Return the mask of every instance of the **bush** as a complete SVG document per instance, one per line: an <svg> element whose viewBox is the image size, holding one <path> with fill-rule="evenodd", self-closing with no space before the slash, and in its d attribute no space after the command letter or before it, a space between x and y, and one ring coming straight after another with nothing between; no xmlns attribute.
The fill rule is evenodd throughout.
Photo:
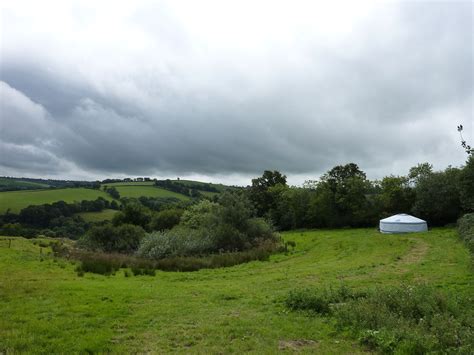
<svg viewBox="0 0 474 355"><path fill-rule="evenodd" d="M150 229L153 230L161 231L170 229L179 224L182 213L183 215L183 210L177 209L170 209L164 210L159 212L154 215L150 224Z"/></svg>
<svg viewBox="0 0 474 355"><path fill-rule="evenodd" d="M474 254L474 213L470 213L465 215L461 218L458 221L458 232L460 237L466 244L470 252Z"/></svg>
<svg viewBox="0 0 474 355"><path fill-rule="evenodd" d="M242 252L226 253L209 255L205 257L178 257L166 258L156 261L155 268L165 271L197 271L206 268L215 268L228 267L256 260L263 261L267 261L271 253L270 250L260 248Z"/></svg>
<svg viewBox="0 0 474 355"><path fill-rule="evenodd" d="M78 241L78 246L86 249L100 251L109 252L132 253L137 250L141 239L144 237L145 233L141 227L128 224L121 225L117 227L116 227L109 224L101 226L96 226L90 229L87 234Z"/></svg>
<svg viewBox="0 0 474 355"><path fill-rule="evenodd" d="M132 267L132 269L131 269L134 276L145 275L151 276L155 276L155 269L151 268L144 268L136 267Z"/></svg>
<svg viewBox="0 0 474 355"><path fill-rule="evenodd" d="M137 252L137 256L157 260L167 257L176 256L200 255L215 251L213 239L203 230L196 230L184 228L174 228L173 230L164 232L156 232L149 234L143 239Z"/></svg>
<svg viewBox="0 0 474 355"><path fill-rule="evenodd" d="M155 269L166 271L196 271L205 268L214 268L227 267L255 260L263 261L267 261L272 251L272 246L265 246L263 247L243 252L215 254L202 257L170 257L157 260L152 260L140 258L123 254L113 253L92 252L80 250L72 250L66 255L72 259L79 260L80 264L76 270L79 273L90 272L105 275L111 275L121 268L131 268L133 275L155 275ZM126 269L123 274L127 277L131 275Z"/></svg>
<svg viewBox="0 0 474 355"><path fill-rule="evenodd" d="M116 213L113 218L112 222L114 226L118 226L124 224L130 224L140 226L145 229L147 228L151 220L151 211L139 203L135 202L130 202L125 205L121 212Z"/></svg>
<svg viewBox="0 0 474 355"><path fill-rule="evenodd" d="M309 289L290 292L285 301L286 306L293 310L309 310L334 317L340 330L349 329L359 340L362 344L374 350L378 350L385 353L426 353L430 352L457 353L471 353L474 349L474 313L472 307L472 300L468 298L458 298L454 295L444 293L428 286L418 285L375 289L362 293L356 293L344 288L334 291Z"/></svg>
<svg viewBox="0 0 474 355"><path fill-rule="evenodd" d="M3 225L0 229L0 233L3 235L8 236L21 236L27 238L32 238L36 237L38 233L36 230L22 226L20 223L8 223Z"/></svg>

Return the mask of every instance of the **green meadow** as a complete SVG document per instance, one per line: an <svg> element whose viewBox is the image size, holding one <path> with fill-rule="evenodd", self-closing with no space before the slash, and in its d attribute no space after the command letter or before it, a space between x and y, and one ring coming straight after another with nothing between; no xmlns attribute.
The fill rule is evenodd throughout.
<svg viewBox="0 0 474 355"><path fill-rule="evenodd" d="M33 189L46 188L50 185L35 182L18 180L0 177L0 187L10 187L28 189Z"/></svg>
<svg viewBox="0 0 474 355"><path fill-rule="evenodd" d="M106 186L110 187L125 186L151 186L155 183L152 181L145 181L141 182L122 182L108 183L104 183L101 185L102 187Z"/></svg>
<svg viewBox="0 0 474 355"><path fill-rule="evenodd" d="M84 188L65 188L63 189L29 190L23 191L16 191L0 192L0 213L5 213L9 209L13 212L18 212L22 209L27 207L30 205L38 205L51 203L62 200L68 203L85 200L94 200L100 197L102 197L108 200L113 200L110 196L104 192L99 190Z"/></svg>
<svg viewBox="0 0 474 355"><path fill-rule="evenodd" d="M130 183L130 185L117 185L115 186L119 193L120 193L120 197L137 198L144 196L149 197L170 198L168 197L177 198L183 200L188 200L189 198L187 196L177 193L160 188L154 186L144 185L134 185L137 183Z"/></svg>
<svg viewBox="0 0 474 355"><path fill-rule="evenodd" d="M39 241L20 238L0 238L0 353L30 352L35 353L111 352L116 353L172 352L189 353L239 353L272 354L278 351L316 353L339 353L354 354L367 352L357 340L340 331L326 318L288 311L283 304L283 300L290 290L302 287L318 287L337 286L342 283L352 288L359 289L408 283L425 283L441 289L467 295L474 295L474 281L470 256L454 229L440 228L425 233L401 235L383 235L372 229L357 229L298 231L283 233L284 240L296 241L296 249L286 254L275 254L267 261L249 263L227 268L189 272L157 272L155 276L130 276L122 269L111 277L87 273L81 277L76 274L74 263L50 256L48 247L40 247Z"/></svg>

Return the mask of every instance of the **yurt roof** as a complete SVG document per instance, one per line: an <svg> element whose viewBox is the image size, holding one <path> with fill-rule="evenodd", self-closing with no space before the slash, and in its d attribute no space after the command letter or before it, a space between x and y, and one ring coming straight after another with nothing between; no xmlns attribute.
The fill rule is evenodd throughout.
<svg viewBox="0 0 474 355"><path fill-rule="evenodd" d="M426 223L426 221L410 215L402 213L403 214L397 214L386 218L381 220L380 222L386 223L403 224L417 224Z"/></svg>

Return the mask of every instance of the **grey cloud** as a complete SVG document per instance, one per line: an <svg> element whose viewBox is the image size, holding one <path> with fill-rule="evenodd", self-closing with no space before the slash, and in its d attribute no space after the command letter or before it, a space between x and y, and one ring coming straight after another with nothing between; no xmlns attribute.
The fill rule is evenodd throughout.
<svg viewBox="0 0 474 355"><path fill-rule="evenodd" d="M237 174L252 175L268 168L281 170L288 174L309 175L323 172L335 164L354 161L375 176L391 173L406 173L403 169L422 161L431 161L440 168L450 164L461 164L465 157L457 142L456 125L462 122L472 134L473 113L472 109L473 89L472 62L473 58L472 3L402 3L383 8L334 47L321 45L320 38L307 37L288 46L276 47L255 57L245 52L196 48L192 36L181 29L177 20L164 14L157 26L140 10L132 16L134 23L155 43L141 55L149 55L149 61L133 53L123 58L98 57L97 61L112 61L110 71L106 64L95 65L91 57L91 73L75 73L75 62L65 62L69 70L50 68L50 63L39 61L35 63L4 58L1 74L2 80L25 96L24 102L2 102L2 128L3 156L0 166L18 169L25 173L49 165L62 169L74 167L105 176L109 174ZM15 122L11 117L21 117L27 101L38 111L30 121L36 135L32 136L25 127L26 119ZM115 59L124 65L114 69ZM5 131L6 124L15 128ZM14 113L5 116L6 109Z"/></svg>

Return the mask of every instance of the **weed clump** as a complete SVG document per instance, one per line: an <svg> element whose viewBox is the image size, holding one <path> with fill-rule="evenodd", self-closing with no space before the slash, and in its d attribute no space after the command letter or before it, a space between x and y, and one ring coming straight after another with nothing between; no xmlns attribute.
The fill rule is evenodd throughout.
<svg viewBox="0 0 474 355"><path fill-rule="evenodd" d="M298 290L290 292L285 301L286 306L292 310L302 310L309 311L334 318L340 330L348 330L367 348L385 353L412 353L445 352L470 353L474 350L474 313L471 306L472 299L455 297L425 285L405 286L398 287L379 288L357 293L343 286L338 289L315 290L311 289Z"/></svg>

